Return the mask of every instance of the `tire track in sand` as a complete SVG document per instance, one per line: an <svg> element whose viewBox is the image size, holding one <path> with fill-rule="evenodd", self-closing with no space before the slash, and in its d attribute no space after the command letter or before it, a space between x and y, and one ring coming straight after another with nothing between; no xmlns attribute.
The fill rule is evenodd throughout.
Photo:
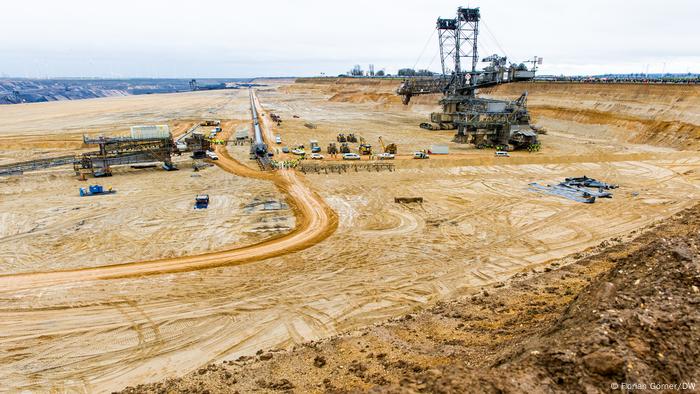
<svg viewBox="0 0 700 394"><path fill-rule="evenodd" d="M93 280L102 280L190 271L222 266L238 265L262 260L308 248L325 239L335 231L338 225L338 218L336 214L319 195L310 188L301 175L297 174L295 170L284 169L273 172L262 172L248 167L232 158L224 147L218 145L216 149L220 159L215 163L222 169L238 176L273 182L280 191L286 195L288 203L296 218L296 227L291 232L253 245L221 251L181 257L76 269L0 275L0 291L13 291L32 288ZM261 124L265 135L272 135L264 118ZM259 102L256 98L256 106L261 114ZM228 138L229 131L224 137Z"/></svg>

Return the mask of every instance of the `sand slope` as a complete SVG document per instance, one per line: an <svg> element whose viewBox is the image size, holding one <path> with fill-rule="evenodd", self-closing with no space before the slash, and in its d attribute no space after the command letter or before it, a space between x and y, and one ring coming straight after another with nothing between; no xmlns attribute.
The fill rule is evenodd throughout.
<svg viewBox="0 0 700 394"><path fill-rule="evenodd" d="M589 131L594 129L595 125L606 125L610 137L623 141L673 147L681 149L697 149L700 145L700 85L652 85L604 84L535 83L516 83L483 90L483 94L498 97L515 98L527 90L529 94L529 106L537 122L545 126L564 125Z"/></svg>

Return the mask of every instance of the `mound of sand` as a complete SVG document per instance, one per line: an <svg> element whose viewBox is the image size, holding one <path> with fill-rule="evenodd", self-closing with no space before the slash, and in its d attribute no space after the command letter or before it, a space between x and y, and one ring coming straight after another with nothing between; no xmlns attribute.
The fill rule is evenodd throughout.
<svg viewBox="0 0 700 394"><path fill-rule="evenodd" d="M372 79L350 78L301 78L296 80L294 84L282 88L287 92L293 93L314 91L318 94L327 96L328 101L343 103L363 103L374 104L378 107L403 107L402 98L395 93L402 79ZM440 95L427 95L414 97L411 102L411 106L420 105L436 106Z"/></svg>

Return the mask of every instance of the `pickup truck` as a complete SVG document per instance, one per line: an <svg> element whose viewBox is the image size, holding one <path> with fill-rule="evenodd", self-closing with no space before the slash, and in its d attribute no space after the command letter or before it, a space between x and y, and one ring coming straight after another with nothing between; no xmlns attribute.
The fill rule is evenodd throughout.
<svg viewBox="0 0 700 394"><path fill-rule="evenodd" d="M413 158L416 159L429 159L429 155L427 153L418 151L420 152L414 152L414 154Z"/></svg>

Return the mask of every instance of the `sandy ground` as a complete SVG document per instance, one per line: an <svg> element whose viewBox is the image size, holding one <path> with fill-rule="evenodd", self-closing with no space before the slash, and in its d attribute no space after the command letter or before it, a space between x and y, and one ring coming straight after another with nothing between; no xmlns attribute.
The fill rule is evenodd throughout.
<svg viewBox="0 0 700 394"><path fill-rule="evenodd" d="M261 203L269 200L284 201L284 196L270 184L233 176L215 167L195 172L188 168L175 172L165 172L159 169L119 171L112 178L98 181L90 180L88 184L99 183L118 191L114 195L91 197L80 197L77 189L88 185L77 180L71 170L29 175L24 177L0 179L2 190L11 189L11 193L3 192L0 201L0 273L30 272L95 266L179 256L253 244L269 237L283 234L294 228L294 217L289 209L266 211ZM208 210L193 210L194 196L197 192L209 194L212 199Z"/></svg>
<svg viewBox="0 0 700 394"><path fill-rule="evenodd" d="M698 272L700 208L696 205L637 233L561 260L555 260L540 270L525 270L509 281L475 289L471 296L440 302L422 311L394 318L382 323L317 341L306 342L287 351L273 349L202 367L183 377L126 388L122 393L205 392L215 393L288 391L308 393L386 392L391 393L598 393L640 391L697 392L700 350L700 334L694 324L700 317L700 297ZM653 385L669 385L661 390Z"/></svg>
<svg viewBox="0 0 700 394"><path fill-rule="evenodd" d="M62 282L56 285L18 289L0 288L0 382L6 388L106 391L183 374L209 363L253 354L261 348L284 347L371 324L503 280L526 268L532 268L622 235L685 208L698 198L700 154L615 138L615 134L600 124L598 136L589 125L570 121L549 124L543 151L537 154L518 153L503 161L494 160L493 153L450 143L451 155L426 161L396 160L398 171L299 176L299 184L319 194L338 216L338 229L326 239L309 248L246 264L153 276ZM261 105L283 116L283 127L270 130L288 144L318 139L323 147L340 131L360 133L375 146L378 136L399 144L399 154L448 142L453 132L429 132L416 127L433 107L419 100L415 106L403 107L390 96L388 87L300 83L259 90ZM187 119L209 113L212 108L223 108L217 117L235 120L237 128L248 115L246 92L208 92L179 95L130 98L51 103L75 106L60 128L48 128L47 134L58 135L102 123L107 127L123 128L130 111L140 111L138 121ZM82 243L73 251L54 257L55 248L40 255L38 247L5 273L55 269L73 253L76 258L60 268L96 266L101 264L169 256L135 256L143 250L130 244ZM203 172L232 202L216 219L232 225L227 229L210 229L228 237L241 237L246 225L239 205L257 195L276 191L272 182L238 178L211 167ZM584 174L622 185L613 199L587 205L527 191L528 181L550 182ZM199 179L190 177L191 172L154 172L113 177L124 190L143 197L143 216L148 210L178 211L159 204L171 187L145 189L148 179L128 180L154 176L150 183L170 177L181 196L168 201L177 208L179 199L189 202ZM58 209L56 223L44 235L52 240L93 238L96 234L79 227L76 235L66 236L80 219L63 207L84 202L66 197L31 198L31 211ZM157 228L168 226L173 247L192 237L196 224L162 213L166 218ZM0 119L29 123L37 116L36 134L51 123L30 105L24 109L0 110ZM1 204L16 207L22 187L35 188L29 176L19 181L4 181ZM56 188L74 197L78 182L56 173ZM26 220L8 218L16 237L29 232L36 218ZM393 196L424 196L422 206L394 205ZM16 141L18 126L0 132ZM97 104L100 113L128 114L109 119L92 111ZM234 158L244 155L244 147L229 148ZM132 223L124 212L115 226ZM95 263L90 256L102 253L110 256ZM196 243L206 243L210 237L201 233ZM313 130L302 125L310 121L319 127ZM13 255L8 245L2 261ZM44 269L27 269L29 261ZM104 233L106 216L98 220Z"/></svg>
<svg viewBox="0 0 700 394"><path fill-rule="evenodd" d="M180 256L248 245L283 234L295 227L294 217L286 205L283 194L270 182L232 176L216 167L211 167L195 173L192 169L192 160L185 154L174 159L181 171L167 172L157 168L135 170L125 167L117 168L115 177L97 180L79 181L70 169L59 169L27 174L21 177L0 177L0 274L79 268ZM235 129L245 117L247 91L233 91L213 96L202 94L202 106L196 110L190 109L194 94L156 96L147 102L140 97L124 106L119 97L84 101L58 102L55 108L44 104L0 107L0 117L14 117L19 108L25 120L39 117L38 124L45 125L41 119L56 120L46 132L49 141L63 139L82 146L82 134L71 131L84 121L86 125L115 123L105 129L128 129L131 120L136 123L161 122L170 124L174 134L180 135L196 122L169 118L172 111L179 111L187 117L198 114L204 119L222 119L225 132ZM47 153L46 149L32 149L37 137L18 139L16 130L12 126L16 121L0 128L0 144L8 139L28 143L19 150L2 150L5 156L16 155L15 160L24 160L31 152ZM118 191L113 196L79 197L78 189L96 183ZM200 193L210 194L210 209L203 211L193 210L194 196ZM273 200L285 203L284 210L264 211L261 202ZM24 121L29 131L35 126L33 121ZM64 148L61 154L75 151ZM117 136L128 131L111 132Z"/></svg>

